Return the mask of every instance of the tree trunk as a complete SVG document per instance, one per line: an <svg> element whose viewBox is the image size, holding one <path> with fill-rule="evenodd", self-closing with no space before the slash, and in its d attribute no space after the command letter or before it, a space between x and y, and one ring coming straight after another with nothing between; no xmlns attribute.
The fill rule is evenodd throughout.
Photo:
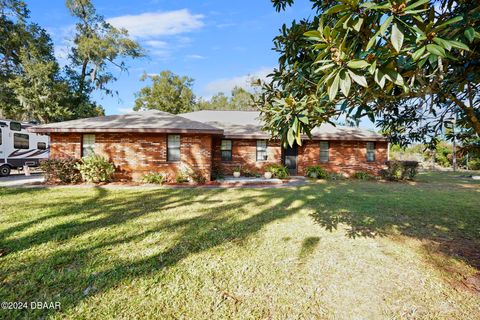
<svg viewBox="0 0 480 320"><path fill-rule="evenodd" d="M472 127L477 134L479 137L480 135L480 121L476 115L473 106L469 106L465 105L462 101L458 99L452 94L447 94L447 97L455 103L465 114L468 118L472 125Z"/></svg>

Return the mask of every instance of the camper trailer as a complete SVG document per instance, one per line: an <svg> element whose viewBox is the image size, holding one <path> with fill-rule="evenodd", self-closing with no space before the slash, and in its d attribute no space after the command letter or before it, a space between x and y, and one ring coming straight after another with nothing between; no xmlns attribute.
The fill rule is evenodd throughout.
<svg viewBox="0 0 480 320"><path fill-rule="evenodd" d="M33 126L33 124L17 122L18 121L4 120L0 119L0 176L8 176L12 169L22 169L24 166L33 167L39 166L40 160L49 158L49 136L43 134L31 133L27 131L28 127Z"/></svg>

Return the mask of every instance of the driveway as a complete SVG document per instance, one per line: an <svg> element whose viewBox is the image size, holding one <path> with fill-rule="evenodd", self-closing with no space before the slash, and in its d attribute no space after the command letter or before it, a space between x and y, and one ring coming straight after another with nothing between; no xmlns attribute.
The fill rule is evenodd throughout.
<svg viewBox="0 0 480 320"><path fill-rule="evenodd" d="M40 173L34 173L29 176L25 176L24 174L13 174L7 177L0 177L0 187L11 187L24 186L32 183L39 182L43 182L44 179L42 174Z"/></svg>

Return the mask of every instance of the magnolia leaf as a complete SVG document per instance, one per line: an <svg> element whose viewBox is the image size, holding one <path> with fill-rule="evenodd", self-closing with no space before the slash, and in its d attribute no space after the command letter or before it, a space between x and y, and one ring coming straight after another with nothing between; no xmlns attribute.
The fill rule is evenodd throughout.
<svg viewBox="0 0 480 320"><path fill-rule="evenodd" d="M287 134L287 140L289 145L292 146L293 146L293 144L295 140L295 138L292 128L289 128Z"/></svg>
<svg viewBox="0 0 480 320"><path fill-rule="evenodd" d="M464 31L465 38L466 37L470 43L472 43L475 37L475 31L473 27L471 27L469 28Z"/></svg>
<svg viewBox="0 0 480 320"><path fill-rule="evenodd" d="M436 29L434 30L438 30L445 27L449 25L463 20L463 17L461 16L457 16L457 17L450 19L445 22L441 24L434 28Z"/></svg>
<svg viewBox="0 0 480 320"><path fill-rule="evenodd" d="M338 73L335 77L329 89L329 100L332 101L334 100L337 94L339 88L340 74Z"/></svg>
<svg viewBox="0 0 480 320"><path fill-rule="evenodd" d="M340 88L345 97L348 97L351 86L351 79L349 75L344 71L341 73L340 80Z"/></svg>
<svg viewBox="0 0 480 320"><path fill-rule="evenodd" d="M310 30L312 31L308 31L304 33L304 36L309 37L316 38L320 38L320 39L322 38L322 34L319 31L315 30Z"/></svg>
<svg viewBox="0 0 480 320"><path fill-rule="evenodd" d="M309 123L308 117L306 116L300 116L299 119L301 122L308 125Z"/></svg>
<svg viewBox="0 0 480 320"><path fill-rule="evenodd" d="M404 9L406 11L411 10L420 6L424 4L429 2L431 0L422 0L418 1L408 6Z"/></svg>
<svg viewBox="0 0 480 320"><path fill-rule="evenodd" d="M451 50L452 46L452 45L449 41L436 37L432 40L440 46L449 51Z"/></svg>
<svg viewBox="0 0 480 320"><path fill-rule="evenodd" d="M368 87L368 85L365 77L360 75L356 74L350 70L348 70L348 72L351 78L358 84L364 87Z"/></svg>
<svg viewBox="0 0 480 320"><path fill-rule="evenodd" d="M374 75L377 65L377 61L376 60L372 63L371 64L368 70L371 75Z"/></svg>
<svg viewBox="0 0 480 320"><path fill-rule="evenodd" d="M441 47L435 44L428 44L426 47L427 51L428 51L432 54L439 56L445 57L445 52L444 48Z"/></svg>
<svg viewBox="0 0 480 320"><path fill-rule="evenodd" d="M358 32L360 31L358 30L360 30L364 20L364 18L359 18L357 22L353 25L353 29Z"/></svg>
<svg viewBox="0 0 480 320"><path fill-rule="evenodd" d="M378 68L375 72L375 74L374 79L377 84L383 89L385 85L386 79L385 74L379 69Z"/></svg>
<svg viewBox="0 0 480 320"><path fill-rule="evenodd" d="M403 33L399 30L397 24L395 23L392 28L391 39L392 44L394 48L399 53L403 44L404 37Z"/></svg>
<svg viewBox="0 0 480 320"><path fill-rule="evenodd" d="M355 59L357 60L352 60L347 63L347 67L353 69L361 69L370 66L370 64L364 60L363 60Z"/></svg>
<svg viewBox="0 0 480 320"><path fill-rule="evenodd" d="M412 59L415 61L416 61L422 57L425 52L426 49L424 45L423 47L422 47L415 51L412 55Z"/></svg>
<svg viewBox="0 0 480 320"><path fill-rule="evenodd" d="M329 63L331 64L326 64L316 69L315 72L317 72L325 70L330 68L336 65L334 64L336 63Z"/></svg>
<svg viewBox="0 0 480 320"><path fill-rule="evenodd" d="M393 16L389 16L380 27L379 31L379 35L384 35L386 31L390 25L393 19Z"/></svg>
<svg viewBox="0 0 480 320"><path fill-rule="evenodd" d="M453 40L451 40L449 41L452 46L452 47L456 47L456 48L468 51L470 51L469 47L465 44L461 42Z"/></svg>
<svg viewBox="0 0 480 320"><path fill-rule="evenodd" d="M349 6L347 5L335 5L323 13L326 15L337 13L344 10L349 8Z"/></svg>

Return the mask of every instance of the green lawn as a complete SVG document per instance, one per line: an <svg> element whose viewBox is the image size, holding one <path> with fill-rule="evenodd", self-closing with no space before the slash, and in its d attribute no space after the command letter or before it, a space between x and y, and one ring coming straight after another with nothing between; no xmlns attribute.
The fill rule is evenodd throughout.
<svg viewBox="0 0 480 320"><path fill-rule="evenodd" d="M62 310L0 310L0 318L50 318L99 319L117 318L254 319L260 318L399 319L480 319L480 293L474 287L480 279L480 183L452 173L421 174L416 183L388 183L357 181L314 182L300 187L284 189L108 189L101 188L0 189L0 301L60 301Z"/></svg>

